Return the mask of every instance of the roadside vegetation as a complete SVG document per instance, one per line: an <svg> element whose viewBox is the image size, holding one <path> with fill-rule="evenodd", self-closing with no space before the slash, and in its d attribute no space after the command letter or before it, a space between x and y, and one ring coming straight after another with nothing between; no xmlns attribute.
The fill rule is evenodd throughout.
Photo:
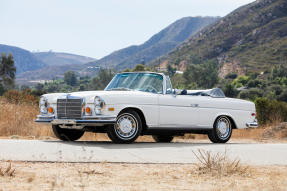
<svg viewBox="0 0 287 191"><path fill-rule="evenodd" d="M212 176L220 177L227 176L237 175L246 176L251 176L251 172L249 166L243 165L240 160L241 159L233 159L229 158L227 151L226 149L224 153L212 153L211 151L207 151L199 149L198 148L197 152L193 151L193 152L199 162L196 164L198 173L201 174L209 174Z"/></svg>
<svg viewBox="0 0 287 191"><path fill-rule="evenodd" d="M0 178L1 176L3 177L7 176L9 177L13 177L15 174L15 170L17 169L13 168L12 169L11 161L7 167L3 167L3 169L0 165Z"/></svg>

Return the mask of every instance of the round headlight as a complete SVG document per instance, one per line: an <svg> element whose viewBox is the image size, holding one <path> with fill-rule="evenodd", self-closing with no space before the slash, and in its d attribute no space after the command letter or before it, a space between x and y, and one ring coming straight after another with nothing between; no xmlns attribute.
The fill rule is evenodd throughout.
<svg viewBox="0 0 287 191"><path fill-rule="evenodd" d="M41 107L40 105L40 113L45 114L49 113L48 112L47 107L46 108L43 104Z"/></svg>
<svg viewBox="0 0 287 191"><path fill-rule="evenodd" d="M48 102L46 98L45 97L41 97L39 103L40 113L45 114L49 113L48 112Z"/></svg>
<svg viewBox="0 0 287 191"><path fill-rule="evenodd" d="M97 96L95 98L95 104L96 106L100 106L101 102L101 98Z"/></svg>
<svg viewBox="0 0 287 191"><path fill-rule="evenodd" d="M47 99L46 98L42 96L40 99L39 104L39 106L44 105L48 104L47 103Z"/></svg>
<svg viewBox="0 0 287 191"><path fill-rule="evenodd" d="M98 114L102 114L105 107L105 103L103 99L101 97L97 96L96 96L94 101L95 107L95 113Z"/></svg>

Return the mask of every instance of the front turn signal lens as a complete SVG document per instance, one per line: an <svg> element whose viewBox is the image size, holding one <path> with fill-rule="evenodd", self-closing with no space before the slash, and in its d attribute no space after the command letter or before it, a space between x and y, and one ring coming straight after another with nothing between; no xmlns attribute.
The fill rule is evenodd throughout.
<svg viewBox="0 0 287 191"><path fill-rule="evenodd" d="M90 107L86 107L86 113L89 114L91 113L91 108Z"/></svg>
<svg viewBox="0 0 287 191"><path fill-rule="evenodd" d="M52 114L53 112L54 114L54 109L51 107L49 107L48 110L48 112Z"/></svg>
<svg viewBox="0 0 287 191"><path fill-rule="evenodd" d="M114 107L110 107L109 109L108 107L108 111L114 111L116 109Z"/></svg>

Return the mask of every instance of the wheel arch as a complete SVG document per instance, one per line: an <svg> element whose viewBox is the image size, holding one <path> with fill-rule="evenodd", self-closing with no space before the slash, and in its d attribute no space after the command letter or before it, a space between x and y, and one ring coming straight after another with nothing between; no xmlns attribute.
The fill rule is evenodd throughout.
<svg viewBox="0 0 287 191"><path fill-rule="evenodd" d="M237 129L237 126L235 121L233 117L232 116L232 115L224 113L218 115L217 116L214 121L213 126L214 126L218 118L223 116L227 117L230 121L232 126L232 129Z"/></svg>
<svg viewBox="0 0 287 191"><path fill-rule="evenodd" d="M133 110L133 111L137 112L137 113L139 116L142 122L142 131L143 129L142 134L147 128L146 120L144 114L141 109L140 109L136 107L127 107L123 109L119 112L118 116L119 115L129 110Z"/></svg>

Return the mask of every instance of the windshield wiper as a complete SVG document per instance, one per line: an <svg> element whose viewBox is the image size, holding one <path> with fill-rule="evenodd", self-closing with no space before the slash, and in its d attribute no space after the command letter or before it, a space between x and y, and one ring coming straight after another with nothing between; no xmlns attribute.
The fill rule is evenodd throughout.
<svg viewBox="0 0 287 191"><path fill-rule="evenodd" d="M112 88L108 90L110 91L114 91L112 90L119 91L131 91L131 89L123 87L120 87L116 88Z"/></svg>

